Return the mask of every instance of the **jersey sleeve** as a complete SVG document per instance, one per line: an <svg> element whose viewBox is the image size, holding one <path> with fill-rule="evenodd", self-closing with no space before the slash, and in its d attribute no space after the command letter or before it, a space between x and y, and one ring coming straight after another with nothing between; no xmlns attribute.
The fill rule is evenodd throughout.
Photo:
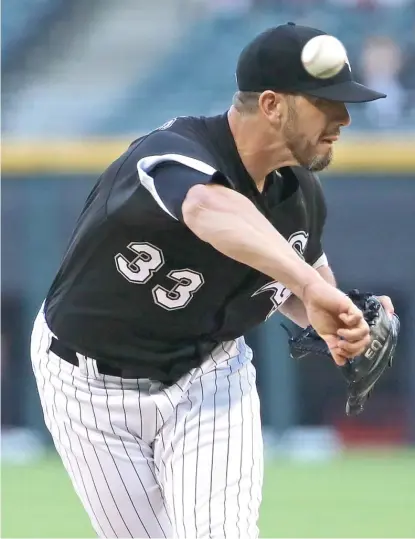
<svg viewBox="0 0 415 539"><path fill-rule="evenodd" d="M159 219L165 222L165 218L182 221L182 204L190 188L198 184L218 183L234 189L232 181L215 168L215 159L207 147L197 140L192 140L190 136L184 136L167 130L154 132L132 143L129 149L120 159L116 171L111 171L112 185L107 204L107 213L116 216L125 224L137 224Z"/></svg>
<svg viewBox="0 0 415 539"><path fill-rule="evenodd" d="M137 167L140 183L151 195L160 208L174 219L183 221L182 204L190 188L198 184L218 183L232 188L231 181L209 164L197 159L177 154L167 154L169 155L147 157L137 162Z"/></svg>

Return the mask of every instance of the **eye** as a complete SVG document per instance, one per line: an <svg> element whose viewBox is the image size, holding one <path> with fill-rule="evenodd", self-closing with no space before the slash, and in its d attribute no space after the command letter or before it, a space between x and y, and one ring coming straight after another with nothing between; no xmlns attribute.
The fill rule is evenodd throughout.
<svg viewBox="0 0 415 539"><path fill-rule="evenodd" d="M329 108L332 104L333 103L328 100L323 98L317 98L316 103L314 104L320 108Z"/></svg>
<svg viewBox="0 0 415 539"><path fill-rule="evenodd" d="M311 96L308 97L308 98L311 103L317 108L322 109L327 108L329 105L330 107L330 101L326 100L327 99Z"/></svg>

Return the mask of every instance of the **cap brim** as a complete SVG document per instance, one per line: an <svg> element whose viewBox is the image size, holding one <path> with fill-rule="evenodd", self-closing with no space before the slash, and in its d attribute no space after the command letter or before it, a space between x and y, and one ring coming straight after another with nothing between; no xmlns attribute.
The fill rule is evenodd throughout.
<svg viewBox="0 0 415 539"><path fill-rule="evenodd" d="M319 97L334 101L339 101L349 103L370 102L381 98L385 98L387 94L380 93L354 81L346 81L340 83L305 91L304 93L312 96Z"/></svg>

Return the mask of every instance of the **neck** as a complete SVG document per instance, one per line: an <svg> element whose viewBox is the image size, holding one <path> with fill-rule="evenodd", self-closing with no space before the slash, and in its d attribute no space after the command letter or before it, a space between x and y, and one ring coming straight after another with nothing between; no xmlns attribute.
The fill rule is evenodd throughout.
<svg viewBox="0 0 415 539"><path fill-rule="evenodd" d="M228 122L239 154L243 164L251 177L254 181L259 191L263 189L266 177L270 173L284 166L293 166L298 164L282 139L278 140L274 133L270 133L261 126L261 118L254 114L241 114L232 106L228 112Z"/></svg>

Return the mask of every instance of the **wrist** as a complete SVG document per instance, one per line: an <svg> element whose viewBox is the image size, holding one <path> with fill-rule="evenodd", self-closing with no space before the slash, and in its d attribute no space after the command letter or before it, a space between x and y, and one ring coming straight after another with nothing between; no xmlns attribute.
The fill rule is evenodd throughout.
<svg viewBox="0 0 415 539"><path fill-rule="evenodd" d="M298 286L293 287L292 291L304 304L311 289L316 285L321 286L321 284L328 284L320 274L313 268L309 265L309 270L304 272L298 282Z"/></svg>

